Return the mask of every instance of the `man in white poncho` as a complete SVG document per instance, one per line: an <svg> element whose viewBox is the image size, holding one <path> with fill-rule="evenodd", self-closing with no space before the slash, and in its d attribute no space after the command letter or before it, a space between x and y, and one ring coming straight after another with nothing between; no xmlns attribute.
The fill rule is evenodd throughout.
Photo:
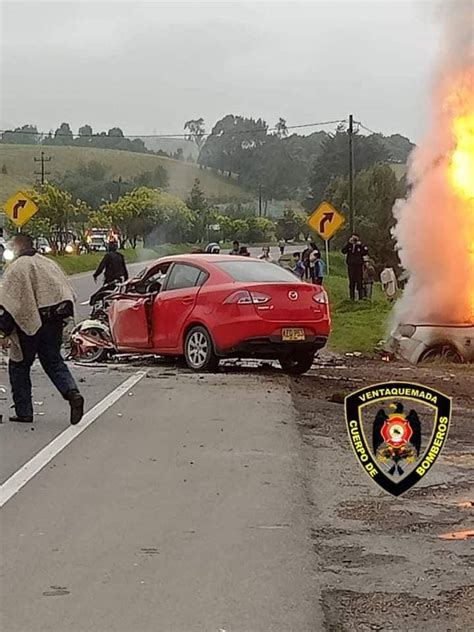
<svg viewBox="0 0 474 632"><path fill-rule="evenodd" d="M16 416L10 417L11 421L30 423L33 421L32 388L30 373L33 362L37 356L42 367L55 386L70 405L70 420L72 424L78 423L83 415L84 401L78 390L76 383L61 355L62 336L64 320L73 315L74 293L65 274L55 263L35 251L31 237L20 233L13 240L13 248L15 259L5 272L0 290L0 305L15 323L10 339L9 374Z"/></svg>

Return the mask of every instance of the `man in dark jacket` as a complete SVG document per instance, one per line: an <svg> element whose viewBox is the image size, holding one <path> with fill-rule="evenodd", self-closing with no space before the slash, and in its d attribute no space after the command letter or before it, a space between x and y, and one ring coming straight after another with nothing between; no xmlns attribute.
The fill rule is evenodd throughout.
<svg viewBox="0 0 474 632"><path fill-rule="evenodd" d="M357 287L358 298L361 299L364 297L363 282L363 276L364 256L367 255L368 251L367 247L361 243L359 236L354 233L349 239L347 245L342 249L342 253L346 255L346 262L348 270L350 299L355 301L355 290Z"/></svg>
<svg viewBox="0 0 474 632"><path fill-rule="evenodd" d="M104 272L104 285L116 282L124 281L128 279L128 273L123 255L117 251L117 243L112 241L109 245L109 251L103 258L93 276L95 282L99 276Z"/></svg>

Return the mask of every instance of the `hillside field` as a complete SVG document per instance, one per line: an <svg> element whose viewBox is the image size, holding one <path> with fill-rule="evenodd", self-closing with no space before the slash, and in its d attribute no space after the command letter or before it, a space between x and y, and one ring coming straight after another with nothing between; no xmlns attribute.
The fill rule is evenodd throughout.
<svg viewBox="0 0 474 632"><path fill-rule="evenodd" d="M5 165L8 174L0 173L0 205L17 191L32 186L38 177L33 172L39 170L40 164L34 162L34 158L40 156L41 149L45 151L46 156L51 156L52 160L45 167L52 173L48 177L52 180L58 179L68 170L77 168L80 164L95 161L102 163L108 168L111 180L121 176L124 181L146 171L151 171L160 165L166 169L169 179L169 192L183 199L187 197L195 179L199 177L203 189L208 198L213 201L234 199L243 201L250 196L233 182L208 170L200 170L197 165L158 156L123 151L94 148L67 147L0 144L0 169Z"/></svg>

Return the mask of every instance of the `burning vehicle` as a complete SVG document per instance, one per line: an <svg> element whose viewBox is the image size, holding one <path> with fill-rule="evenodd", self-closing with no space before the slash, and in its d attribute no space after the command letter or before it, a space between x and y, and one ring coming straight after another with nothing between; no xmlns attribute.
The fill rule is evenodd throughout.
<svg viewBox="0 0 474 632"><path fill-rule="evenodd" d="M391 335L386 347L387 352L403 358L414 364L432 362L436 360L459 363L464 362L474 362L474 325L464 325L454 324L450 325L430 324L400 324Z"/></svg>
<svg viewBox="0 0 474 632"><path fill-rule="evenodd" d="M408 199L396 201L393 211L396 223L393 231L401 264L409 277L402 296L394 308L387 351L415 363L439 358L450 361L472 362L474 358L474 47L472 35L472 18L460 11L449 14L450 30L442 56L443 62L437 74L432 102L432 118L429 132L412 154L408 174L411 189Z"/></svg>

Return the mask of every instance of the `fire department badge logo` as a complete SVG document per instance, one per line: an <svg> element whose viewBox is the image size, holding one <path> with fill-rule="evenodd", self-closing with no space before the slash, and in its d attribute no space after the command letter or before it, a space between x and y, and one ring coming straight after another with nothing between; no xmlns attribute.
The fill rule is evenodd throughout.
<svg viewBox="0 0 474 632"><path fill-rule="evenodd" d="M397 496L407 491L429 472L439 455L446 441L451 417L451 398L440 392L429 387L412 383L398 382L389 382L366 387L351 394L345 398L345 413L350 442L360 463L369 476L386 491Z"/></svg>

